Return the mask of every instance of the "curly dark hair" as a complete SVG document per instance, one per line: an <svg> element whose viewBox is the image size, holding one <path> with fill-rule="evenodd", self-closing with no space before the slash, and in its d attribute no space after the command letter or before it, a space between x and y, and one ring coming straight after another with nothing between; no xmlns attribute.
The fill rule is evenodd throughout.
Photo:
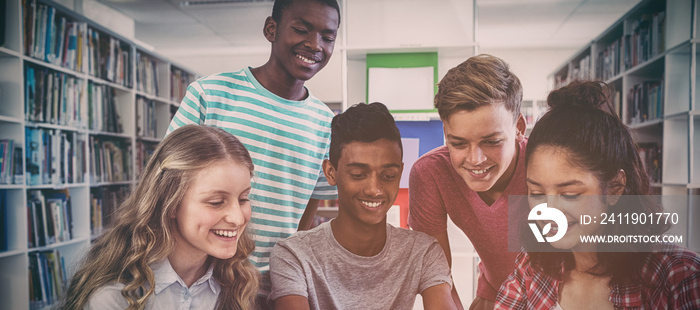
<svg viewBox="0 0 700 310"><path fill-rule="evenodd" d="M281 20L282 14L285 8L292 4L296 0L275 0L271 16L274 21L278 22ZM315 1L335 9L338 14L338 25L340 25L340 9L337 0L313 0Z"/></svg>
<svg viewBox="0 0 700 310"><path fill-rule="evenodd" d="M329 159L332 165L336 168L341 156L342 150L345 145L354 141L367 142L373 142L382 138L392 141L397 142L402 152L403 151L400 132L396 125L393 117L388 110L385 105L379 102L368 104L361 103L352 106L342 113L334 117L331 124L331 141L329 153Z"/></svg>

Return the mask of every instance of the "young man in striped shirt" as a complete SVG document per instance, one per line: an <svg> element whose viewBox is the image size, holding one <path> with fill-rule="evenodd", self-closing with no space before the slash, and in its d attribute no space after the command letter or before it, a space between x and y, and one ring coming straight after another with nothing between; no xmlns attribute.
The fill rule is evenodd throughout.
<svg viewBox="0 0 700 310"><path fill-rule="evenodd" d="M249 151L255 165L255 175L250 196L253 213L251 224L256 247L251 259L263 275L263 284L260 291L261 298L269 294L269 254L277 241L285 239L298 230L309 229L320 199L336 199L336 189L329 185L322 172L322 161L327 158L330 141L330 123L334 114L325 104L311 94L303 85L327 64L332 54L340 20L339 7L336 0L275 0L272 15L266 19L263 30L265 38L272 44L270 58L264 65L254 68L248 67L236 72L226 72L204 77L190 84L178 110L170 124L168 132L192 123L223 128L240 139Z"/></svg>

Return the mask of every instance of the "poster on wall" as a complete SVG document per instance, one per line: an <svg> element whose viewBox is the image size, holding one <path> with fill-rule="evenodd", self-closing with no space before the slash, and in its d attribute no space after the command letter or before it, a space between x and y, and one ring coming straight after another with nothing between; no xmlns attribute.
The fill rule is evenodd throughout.
<svg viewBox="0 0 700 310"><path fill-rule="evenodd" d="M390 111L411 110L430 110L434 109L433 105L434 89L434 67L393 68L373 67L369 68L368 77L368 102L381 102L385 104Z"/></svg>

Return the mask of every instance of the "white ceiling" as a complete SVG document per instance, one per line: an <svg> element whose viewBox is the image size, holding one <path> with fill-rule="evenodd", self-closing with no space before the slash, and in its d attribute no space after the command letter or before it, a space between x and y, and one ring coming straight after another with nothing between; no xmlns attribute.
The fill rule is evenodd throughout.
<svg viewBox="0 0 700 310"><path fill-rule="evenodd" d="M229 4L215 4L203 6L180 6L181 0L97 0L121 12L135 21L135 38L155 48L158 53L175 58L209 51L230 52L242 49L248 50L259 47L264 51L268 46L262 35L263 20L271 13L272 2L260 0L247 0L253 2ZM579 48L593 39L638 3L641 0L475 0L477 7L477 40L481 48ZM215 3L221 0L208 0Z"/></svg>
<svg viewBox="0 0 700 310"><path fill-rule="evenodd" d="M583 46L600 34L641 1L637 0L477 0L478 13L477 22L477 38L481 47L559 47L578 48Z"/></svg>

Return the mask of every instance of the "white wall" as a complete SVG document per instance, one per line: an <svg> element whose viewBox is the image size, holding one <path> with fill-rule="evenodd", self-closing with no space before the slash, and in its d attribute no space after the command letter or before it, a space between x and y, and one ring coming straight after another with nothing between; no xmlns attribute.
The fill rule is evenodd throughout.
<svg viewBox="0 0 700 310"><path fill-rule="evenodd" d="M525 99L546 99L549 92L547 78L554 70L579 50L574 48L533 48L523 49L495 48L479 48L479 53L488 53L503 59L509 64L511 69L521 80ZM251 66L255 67L264 64L269 56L269 47L261 47L257 54L235 54L212 50L210 54L194 56L165 55L169 57L176 58L180 64L188 68L193 68L199 73L205 75L226 71L237 70L246 66ZM319 74L309 81L307 85L312 92L322 100L336 102L340 95L334 95L333 92L340 92L340 51L331 57L331 62ZM453 64L454 66L467 58Z"/></svg>
<svg viewBox="0 0 700 310"><path fill-rule="evenodd" d="M385 0L381 1L371 0L352 0L347 2L346 8L343 12L347 27L347 45L354 47L393 47L444 46L466 44L472 43L474 36L474 0Z"/></svg>
<svg viewBox="0 0 700 310"><path fill-rule="evenodd" d="M82 9L82 14L91 19L98 22L106 28L111 30L129 39L135 39L135 23L133 19L125 15L120 12L94 0L75 0L76 11ZM82 8L78 7L82 4Z"/></svg>
<svg viewBox="0 0 700 310"><path fill-rule="evenodd" d="M494 55L506 61L510 66L512 72L518 76L521 81L523 88L523 99L546 99L549 92L547 78L556 68L562 64L578 51L578 48L521 48L517 49L501 48L488 48L480 47L479 52Z"/></svg>
<svg viewBox="0 0 700 310"><path fill-rule="evenodd" d="M88 18L110 30L122 36L131 40L134 40L135 36L135 23L134 19L110 7L95 0L53 0L63 6L87 17Z"/></svg>

